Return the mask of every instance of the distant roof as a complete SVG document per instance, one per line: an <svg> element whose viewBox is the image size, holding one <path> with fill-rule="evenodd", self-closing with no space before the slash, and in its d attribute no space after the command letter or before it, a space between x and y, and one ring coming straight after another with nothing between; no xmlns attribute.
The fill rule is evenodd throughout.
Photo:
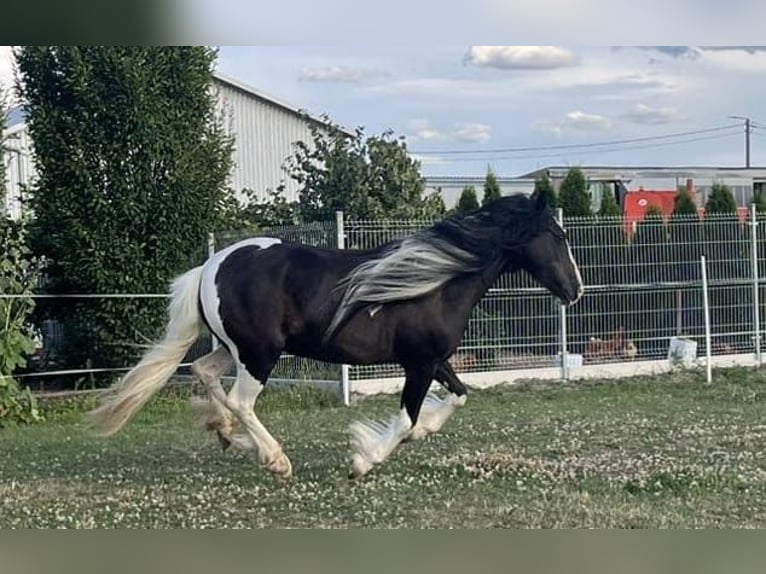
<svg viewBox="0 0 766 574"><path fill-rule="evenodd" d="M549 166L541 168L520 176L522 178L533 178L545 172L551 175L558 175L565 174L571 167L578 167L585 174L595 178L615 178L626 179L642 177L646 178L657 177L687 177L691 178L720 173L738 177L766 178L766 167L762 166L742 167L722 166L593 166Z"/></svg>
<svg viewBox="0 0 766 574"><path fill-rule="evenodd" d="M435 175L431 176L423 176L429 185L451 185L474 184L477 182L484 182L486 175L446 175L444 176ZM512 184L517 183L534 182L534 177L523 177L495 175L496 179L500 184L505 183Z"/></svg>
<svg viewBox="0 0 766 574"><path fill-rule="evenodd" d="M267 102L281 108L286 111L308 119L324 126L328 126L327 122L277 98L254 88L240 81L220 73L216 72L212 75L216 81L223 83L240 90L252 96ZM9 129L24 124L26 117L24 109L20 106L13 106L9 111L4 129ZM341 131L349 136L353 136L354 132L342 126L337 126Z"/></svg>
<svg viewBox="0 0 766 574"><path fill-rule="evenodd" d="M329 127L328 122L309 113L295 106L255 88L239 80L219 72L214 72L213 76L218 82L229 85L254 97L281 108L286 111L301 117L305 117L312 121L325 127ZM337 126L341 131L349 136L353 136L354 132L342 126Z"/></svg>

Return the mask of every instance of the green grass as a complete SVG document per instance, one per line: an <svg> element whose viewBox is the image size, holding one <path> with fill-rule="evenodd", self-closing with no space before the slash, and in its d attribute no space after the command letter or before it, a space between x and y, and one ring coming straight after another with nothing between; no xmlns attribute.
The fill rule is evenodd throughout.
<svg viewBox="0 0 766 574"><path fill-rule="evenodd" d="M732 369L715 372L716 382L708 387L695 372L603 383L547 384L538 382L474 392L441 432L423 441L402 445L389 460L359 482L347 480L347 425L356 418L389 416L398 407L397 397L366 398L350 409L339 405L334 396L311 390L265 393L256 407L261 419L283 444L293 463L295 477L283 486L242 453L222 453L214 436L197 428L184 399L155 399L120 435L111 439L92 438L85 431L76 405L56 406L43 424L0 430L0 527L411 527L415 528L566 527L766 527L766 371Z"/></svg>

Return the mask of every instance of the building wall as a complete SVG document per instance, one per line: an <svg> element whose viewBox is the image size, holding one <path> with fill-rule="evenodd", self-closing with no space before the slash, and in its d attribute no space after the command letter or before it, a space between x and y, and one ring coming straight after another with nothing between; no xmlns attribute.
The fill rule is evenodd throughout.
<svg viewBox="0 0 766 574"><path fill-rule="evenodd" d="M218 99L218 110L223 114L225 128L234 138L233 167L229 184L239 197L243 189L255 190L258 200L265 200L267 189L274 189L284 181L287 200L297 200L297 185L281 168L294 149L293 144L298 140L311 142L310 121L320 125L316 120L307 120L293 108L260 95L253 90L237 86L235 82L215 78L212 88ZM4 209L11 217L18 218L21 212L20 194L22 184L30 184L36 174L33 159L32 142L24 124L17 124L4 132L9 136L7 145L10 149L4 157L7 166L6 199Z"/></svg>
<svg viewBox="0 0 766 574"><path fill-rule="evenodd" d="M36 174L32 152L32 142L28 132L23 124L19 124L10 128L4 132L5 140L5 149L3 155L3 160L6 166L6 192L4 196L4 205L1 206L6 214L15 219L20 218L22 207L22 191L25 184L30 184Z"/></svg>
<svg viewBox="0 0 766 574"><path fill-rule="evenodd" d="M224 115L227 131L235 137L234 163L230 185L239 196L245 188L255 191L259 200L265 199L267 190L276 188L281 183L285 183L285 195L288 200L297 200L297 185L283 170L284 163L294 150L293 143L299 140L311 142L310 123L296 113L250 93L228 82L216 81L214 86L219 98L219 106Z"/></svg>
<svg viewBox="0 0 766 574"><path fill-rule="evenodd" d="M704 206L713 183L725 183L732 192L739 206L745 206L750 203L756 187L761 187L766 179L766 168L761 167L743 168L719 167L638 167L597 167L581 166L580 168L591 184L595 205L600 199L600 194L604 188L599 184L608 182L621 181L630 192L642 190L675 190L686 185L689 180L695 193L695 200L700 207ZM556 190L568 171L566 167L554 166L525 175L524 177L535 177L543 171L548 172Z"/></svg>

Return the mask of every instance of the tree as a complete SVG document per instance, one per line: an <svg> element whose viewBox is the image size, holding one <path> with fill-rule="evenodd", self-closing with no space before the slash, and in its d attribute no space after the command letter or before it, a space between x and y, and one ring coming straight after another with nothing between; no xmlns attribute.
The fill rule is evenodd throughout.
<svg viewBox="0 0 766 574"><path fill-rule="evenodd" d="M14 297L0 297L0 428L8 421L21 422L32 422L40 418L34 398L28 387L22 388L14 378L16 370L26 366L29 358L35 349L34 335L31 325L31 316L36 303L32 297L39 278L40 268L39 260L32 256L26 240L27 230L24 220L17 222L12 221L3 216L0 220L0 238L3 248L0 252L0 293Z"/></svg>
<svg viewBox="0 0 766 574"><path fill-rule="evenodd" d="M286 201L284 185L279 185L275 190L266 190L266 199L262 201L258 199L253 190L242 190L243 195L247 198L245 202L232 210L228 223L228 229L254 229L272 227L297 225L301 223L300 204L295 201Z"/></svg>
<svg viewBox="0 0 766 574"><path fill-rule="evenodd" d="M673 216L682 216L697 215L698 211L697 206L689 190L685 187L681 186L678 190L674 203Z"/></svg>
<svg viewBox="0 0 766 574"><path fill-rule="evenodd" d="M751 202L756 205L756 211L759 213L766 212L766 191L760 186L758 186L755 191L752 198Z"/></svg>
<svg viewBox="0 0 766 574"><path fill-rule="evenodd" d="M534 184L534 192L542 194L546 197L548 205L553 208L557 207L557 200L556 193L550 180L546 172L536 178Z"/></svg>
<svg viewBox="0 0 766 574"><path fill-rule="evenodd" d="M679 186L675 197L673 213L670 218L669 232L671 249L668 254L667 277L669 281L684 283L697 281L699 274L699 263L703 247L702 224L698 213L698 209L691 192L684 186ZM700 294L694 289L675 289L675 335L697 336L693 330L697 324L696 314L700 304Z"/></svg>
<svg viewBox="0 0 766 574"><path fill-rule="evenodd" d="M558 204L562 209L565 216L572 217L585 217L592 216L591 200L590 195L587 190L587 185L583 172L578 168L571 168L568 172L561 184L558 197Z"/></svg>
<svg viewBox="0 0 766 574"><path fill-rule="evenodd" d="M751 295L750 288L743 286L749 277L748 248L747 236L737 217L737 204L727 185L717 182L711 186L710 195L706 204L706 214L703 227L705 244L703 252L706 256L709 277L714 281L723 278L742 281L742 285L724 289L710 289L711 323L716 332L720 332L720 327L731 324L741 324L749 320L744 309L749 309L748 301Z"/></svg>
<svg viewBox="0 0 766 574"><path fill-rule="evenodd" d="M482 201L481 204L485 205L492 201L499 199L501 196L501 191L495 175L491 168L488 169L485 179Z"/></svg>
<svg viewBox="0 0 766 574"><path fill-rule="evenodd" d="M411 218L432 217L443 213L443 205L429 196L424 197L425 182L419 171L421 164L409 155L404 137L394 138L393 132L387 131L378 136L365 137L362 127L349 135L324 118L327 123L323 128L313 124L311 142L297 142L295 151L286 164L287 174L299 184L300 216L304 222L334 219L336 211L342 210L349 219Z"/></svg>
<svg viewBox="0 0 766 574"><path fill-rule="evenodd" d="M475 189L473 186L465 186L462 191L455 208L455 211L462 214L467 213L479 207L479 203L477 197Z"/></svg>
<svg viewBox="0 0 766 574"><path fill-rule="evenodd" d="M727 185L717 182L712 185L710 194L705 209L708 214L729 214L736 213L737 209L737 204L732 194Z"/></svg>
<svg viewBox="0 0 766 574"><path fill-rule="evenodd" d="M210 87L216 51L205 47L29 46L18 49L19 91L25 102L29 129L33 139L38 178L31 191L30 206L34 214L32 245L36 254L46 257L47 291L54 293L165 293L170 279L204 257L208 233L216 227L227 191L225 187L231 164L232 143L224 132ZM102 299L60 302L46 307L46 314L62 323L64 334L59 358L63 367L115 367L133 363L142 351L142 346L159 335L165 323L165 299Z"/></svg>
<svg viewBox="0 0 766 574"><path fill-rule="evenodd" d="M610 189L606 189L602 195L600 206L598 213L599 217L617 217L621 215L621 212L613 193Z"/></svg>

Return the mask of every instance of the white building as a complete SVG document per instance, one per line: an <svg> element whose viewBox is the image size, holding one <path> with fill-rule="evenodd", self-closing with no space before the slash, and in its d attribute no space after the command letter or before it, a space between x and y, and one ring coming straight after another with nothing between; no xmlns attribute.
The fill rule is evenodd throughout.
<svg viewBox="0 0 766 574"><path fill-rule="evenodd" d="M649 191L673 191L688 185L694 190L694 198L699 207L703 207L714 183L727 184L738 205L747 206L752 200L754 192L766 187L766 167L682 166L578 166L590 185L589 189L595 210L600 205L601 197L605 190L614 193L619 204L626 193L644 190ZM569 166L550 166L522 175L521 178L534 178L546 173L557 190L569 171Z"/></svg>
<svg viewBox="0 0 766 574"><path fill-rule="evenodd" d="M287 200L297 199L297 184L283 172L282 166L294 150L293 143L299 140L309 143L311 139L310 124L325 130L330 129L321 119L305 114L298 108L279 100L235 79L216 73L212 88L217 97L219 110L223 112L226 129L234 138L234 164L229 185L239 195L244 188L255 191L259 200L265 199L267 189L275 189L280 183L284 183ZM21 197L23 185L31 183L35 175L31 140L22 114L14 110L3 133L6 139L5 161L7 166L7 178L4 211L16 219L21 213ZM347 135L353 135L351 131L343 130Z"/></svg>
<svg viewBox="0 0 766 574"><path fill-rule="evenodd" d="M754 167L748 168L704 166L631 166L627 167L613 166L578 166L588 182L594 210L599 208L603 192L613 193L619 205L626 193L644 190L651 191L669 191L690 185L695 192L693 196L699 207L703 207L714 183L727 184L739 206L747 206L751 201L755 191L766 189L766 167ZM474 186L478 201L482 199L485 175L469 176L426 176L426 193L440 192L447 208L455 207L464 187ZM531 193L534 188L534 180L546 173L557 191L571 167L567 166L550 166L517 176L496 176L502 195L517 193Z"/></svg>
<svg viewBox="0 0 766 574"><path fill-rule="evenodd" d="M285 194L288 201L297 199L298 185L282 170L283 162L294 152L293 143L297 141L311 142L310 124L315 125L326 132L329 128L321 119L306 115L298 108L277 99L239 81L221 74L216 74L214 89L224 113L227 129L235 137L234 163L231 186L238 194L243 188L255 191L259 200L266 199L266 189L275 189L282 181L285 186ZM353 135L351 131L343 130L349 136Z"/></svg>
<svg viewBox="0 0 766 574"><path fill-rule="evenodd" d="M22 115L15 109L9 116L7 126L3 131L3 159L6 165L6 193L2 195L5 204L0 206L1 211L16 219L20 217L22 208L21 200L23 185L30 183L35 174L31 139Z"/></svg>

